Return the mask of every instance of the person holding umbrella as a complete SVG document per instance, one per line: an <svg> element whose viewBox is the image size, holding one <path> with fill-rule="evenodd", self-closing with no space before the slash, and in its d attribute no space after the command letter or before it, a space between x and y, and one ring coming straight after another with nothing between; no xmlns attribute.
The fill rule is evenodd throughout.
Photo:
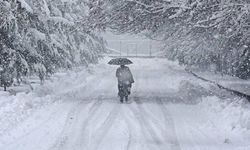
<svg viewBox="0 0 250 150"><path fill-rule="evenodd" d="M128 100L128 95L130 95L131 91L132 83L134 83L134 79L132 74L129 68L130 67L124 66L132 63L133 62L126 58L115 58L117 59L112 59L109 63L109 64L114 65L120 65L120 66L116 71L116 76L118 80L118 94L120 97L120 102L123 103L125 97L125 101L127 102Z"/></svg>

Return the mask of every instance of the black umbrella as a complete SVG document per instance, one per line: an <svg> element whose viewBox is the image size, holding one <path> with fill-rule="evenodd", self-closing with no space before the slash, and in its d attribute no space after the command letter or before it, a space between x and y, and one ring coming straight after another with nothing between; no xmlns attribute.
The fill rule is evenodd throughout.
<svg viewBox="0 0 250 150"><path fill-rule="evenodd" d="M126 58L115 58L111 60L108 62L108 64L113 65L128 65L134 63L132 61Z"/></svg>

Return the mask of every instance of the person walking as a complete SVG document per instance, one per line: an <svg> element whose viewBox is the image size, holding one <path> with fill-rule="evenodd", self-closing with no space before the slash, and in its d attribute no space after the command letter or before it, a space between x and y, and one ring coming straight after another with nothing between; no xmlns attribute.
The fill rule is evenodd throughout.
<svg viewBox="0 0 250 150"><path fill-rule="evenodd" d="M126 102L128 101L128 95L130 95L131 91L132 83L134 83L134 79L132 74L129 68L130 67L128 67L124 65L120 65L120 66L116 71L116 76L118 80L118 92L119 90L118 94L120 97L120 102L123 103L124 97Z"/></svg>

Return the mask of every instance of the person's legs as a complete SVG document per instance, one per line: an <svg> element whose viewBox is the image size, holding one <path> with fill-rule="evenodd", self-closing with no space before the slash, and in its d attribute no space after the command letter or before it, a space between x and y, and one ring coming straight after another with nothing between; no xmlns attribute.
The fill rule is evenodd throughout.
<svg viewBox="0 0 250 150"><path fill-rule="evenodd" d="M120 98L120 102L123 103L123 97L124 99L123 90L123 86L120 84L118 84L118 92L119 90L118 94Z"/></svg>
<svg viewBox="0 0 250 150"><path fill-rule="evenodd" d="M121 96L122 90L122 85L120 84L118 84L118 95Z"/></svg>
<svg viewBox="0 0 250 150"><path fill-rule="evenodd" d="M123 103L123 96L120 96L120 102Z"/></svg>
<svg viewBox="0 0 250 150"><path fill-rule="evenodd" d="M131 82L128 86L128 93L130 96L131 92L131 89L132 85Z"/></svg>
<svg viewBox="0 0 250 150"><path fill-rule="evenodd" d="M125 101L128 102L128 96L125 96Z"/></svg>

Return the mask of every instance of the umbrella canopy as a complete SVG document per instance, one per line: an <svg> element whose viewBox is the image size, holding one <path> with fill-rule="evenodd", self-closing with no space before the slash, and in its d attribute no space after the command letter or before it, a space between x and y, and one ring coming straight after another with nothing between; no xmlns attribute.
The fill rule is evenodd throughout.
<svg viewBox="0 0 250 150"><path fill-rule="evenodd" d="M113 65L128 65L134 63L132 61L126 58L115 58L111 60L108 62L108 64Z"/></svg>

